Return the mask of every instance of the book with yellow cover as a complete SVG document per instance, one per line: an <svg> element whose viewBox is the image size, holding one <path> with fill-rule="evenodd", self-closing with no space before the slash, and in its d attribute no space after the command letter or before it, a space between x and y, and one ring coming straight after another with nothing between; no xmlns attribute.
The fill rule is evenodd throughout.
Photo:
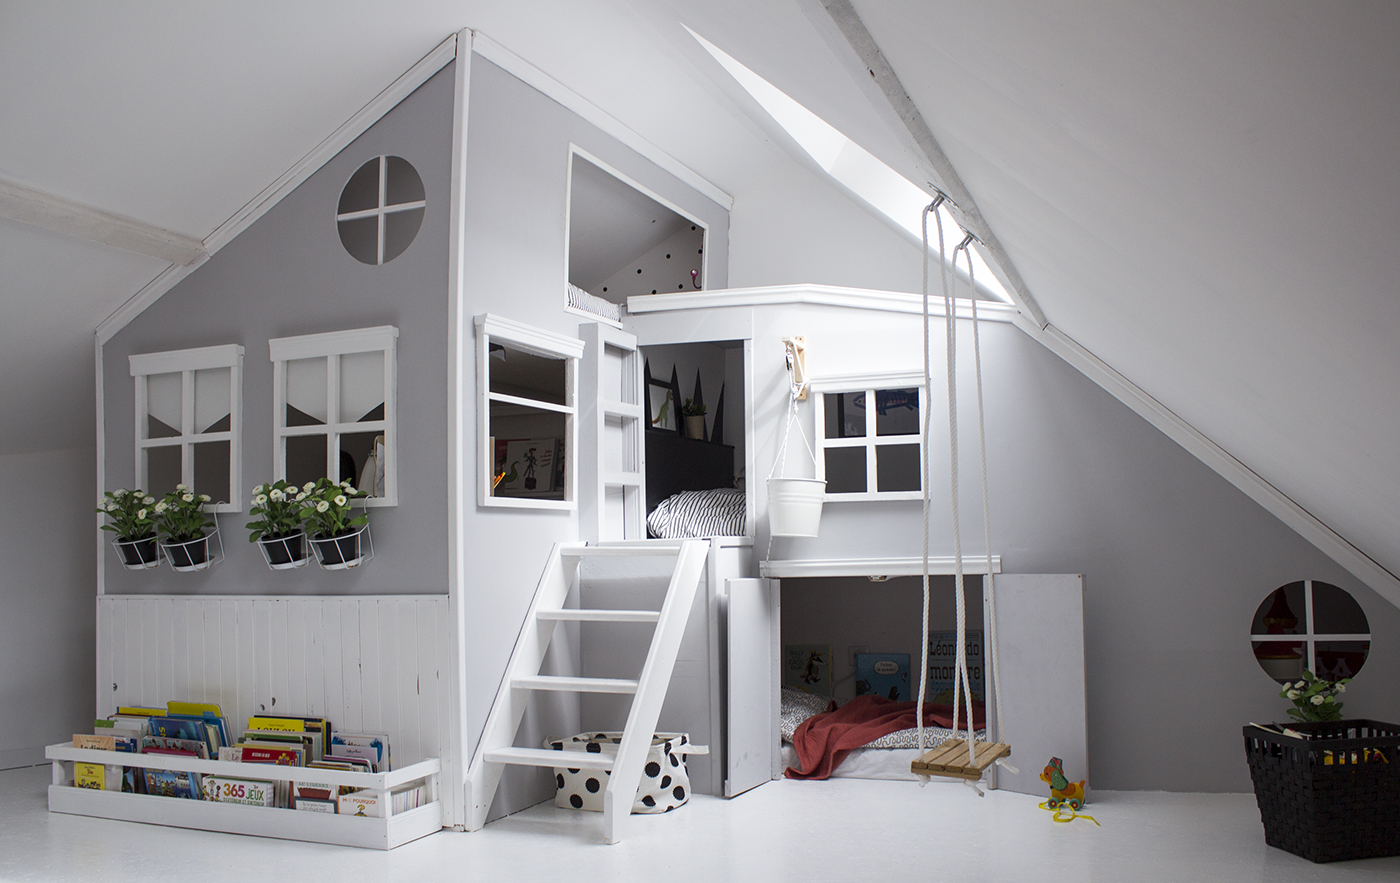
<svg viewBox="0 0 1400 883"><path fill-rule="evenodd" d="M167 707L163 714L202 717L207 714L216 717L223 717L220 705L213 703L200 703L184 701L171 701L167 703Z"/></svg>
<svg viewBox="0 0 1400 883"><path fill-rule="evenodd" d="M154 708L135 706L119 706L116 712L117 715L142 717L165 716L167 712L165 708Z"/></svg>
<svg viewBox="0 0 1400 883"><path fill-rule="evenodd" d="M247 730L273 731L301 733L306 731L306 726L304 720L296 718L285 718L258 716L248 718Z"/></svg>

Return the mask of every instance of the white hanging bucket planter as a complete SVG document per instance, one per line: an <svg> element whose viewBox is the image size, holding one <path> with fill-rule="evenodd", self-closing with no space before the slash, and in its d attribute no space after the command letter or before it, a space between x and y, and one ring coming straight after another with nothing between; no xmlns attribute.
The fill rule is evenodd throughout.
<svg viewBox="0 0 1400 883"><path fill-rule="evenodd" d="M797 421L797 402L805 384L797 379L794 343L785 340L790 378L790 397L788 418L779 454L767 480L769 528L771 536L798 537L818 537L826 485L825 480L812 478L786 478L779 475L784 471L791 428ZM799 433L815 469L816 458L799 423Z"/></svg>
<svg viewBox="0 0 1400 883"><path fill-rule="evenodd" d="M373 558L374 552L368 523L355 531L332 537L312 536L310 542L316 553L319 566L325 570L343 570L357 567Z"/></svg>
<svg viewBox="0 0 1400 883"><path fill-rule="evenodd" d="M161 541L159 545L163 556L176 572L194 572L206 570L223 560L224 553L217 525L208 535L177 542Z"/></svg>
<svg viewBox="0 0 1400 883"><path fill-rule="evenodd" d="M808 537L818 537L826 484L824 480L800 478L769 478L768 483L768 505L770 532L774 536Z"/></svg>
<svg viewBox="0 0 1400 883"><path fill-rule="evenodd" d="M116 552L123 567L129 570L141 570L158 568L161 559L156 536L153 532L150 536L134 539L119 537L112 540L111 544Z"/></svg>
<svg viewBox="0 0 1400 883"><path fill-rule="evenodd" d="M291 534L280 537L263 536L258 541L258 545L269 568L274 571L291 569L303 567L309 563L310 555L307 545L307 538L304 531L299 530Z"/></svg>

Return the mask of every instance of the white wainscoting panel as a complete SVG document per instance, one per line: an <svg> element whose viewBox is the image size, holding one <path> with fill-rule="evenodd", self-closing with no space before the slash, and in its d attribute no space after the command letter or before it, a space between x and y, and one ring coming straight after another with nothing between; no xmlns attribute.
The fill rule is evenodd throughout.
<svg viewBox="0 0 1400 883"><path fill-rule="evenodd" d="M449 645L448 602L445 596L287 597L166 596L101 596L97 603L97 714L105 717L121 705L162 705L171 700L218 703L240 734L248 717L261 712L328 717L336 731L389 734L396 768L445 755L449 742L451 649Z"/></svg>

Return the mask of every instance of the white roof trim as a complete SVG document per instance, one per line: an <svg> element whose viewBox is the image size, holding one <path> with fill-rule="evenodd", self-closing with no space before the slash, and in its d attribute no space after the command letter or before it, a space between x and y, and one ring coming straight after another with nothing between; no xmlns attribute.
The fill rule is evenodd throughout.
<svg viewBox="0 0 1400 883"><path fill-rule="evenodd" d="M917 294L849 288L810 284L796 284L752 288L712 290L701 292L632 296L627 301L628 313L635 314L681 310L691 310L788 304L810 304L915 314L922 314L922 296ZM977 300L977 310L980 321L1013 322L1019 314L1013 305L991 301ZM971 300L959 297L955 302L955 313L958 318L971 318ZM945 315L942 296L929 297L929 315L941 317Z"/></svg>
<svg viewBox="0 0 1400 883"><path fill-rule="evenodd" d="M205 245L199 239L4 180L0 180L0 215L55 232L108 245L182 266L192 264L205 256Z"/></svg>
<svg viewBox="0 0 1400 883"><path fill-rule="evenodd" d="M259 194L211 233L203 242L204 253L188 265L169 267L96 327L99 345L106 342L215 253L251 225L442 68L456 57L457 35L453 34L436 47Z"/></svg>
<svg viewBox="0 0 1400 883"><path fill-rule="evenodd" d="M923 574L922 557L889 557L885 558L804 559L772 560L760 562L760 573L762 577L775 578L889 576L918 576ZM929 556L929 573L935 575L950 575L955 573L953 556ZM978 575L987 572L986 555L976 555L963 558L963 572L968 575ZM1001 557L993 554L991 572L1001 573Z"/></svg>

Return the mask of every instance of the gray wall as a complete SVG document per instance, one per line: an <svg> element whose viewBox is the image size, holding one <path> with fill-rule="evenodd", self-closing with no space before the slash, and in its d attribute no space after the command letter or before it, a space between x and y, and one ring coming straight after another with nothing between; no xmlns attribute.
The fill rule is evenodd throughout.
<svg viewBox="0 0 1400 883"><path fill-rule="evenodd" d="M709 286L727 285L728 218L725 210L564 107L479 56L473 56L470 83L464 258L468 314L491 313L572 337L588 318L564 312L567 182L571 142L709 225ZM468 579L463 593L466 627L466 728L473 750L553 543L577 539L578 523L576 512L482 508L475 505L477 476L471 476L465 516ZM548 771L508 769L492 815L517 810L549 796L552 786ZM577 707L547 696L526 719L518 744L535 746L547 736L569 735L562 730L578 726ZM467 413L466 432L470 450L475 451L477 431L475 408ZM475 358L468 360L466 389L476 390Z"/></svg>
<svg viewBox="0 0 1400 883"><path fill-rule="evenodd" d="M203 573L179 574L167 569L125 572L111 555L103 557L108 593L318 594L443 593L447 592L447 301L450 171L454 85L454 67L449 64L251 226L108 342L104 350L107 487L133 486L133 384L128 365L128 355L236 342L245 348L244 379L243 487L233 488L245 511L220 516L227 561ZM375 559L354 571L324 572L313 566L272 573L247 538L249 489L272 478L272 369L267 342L270 338L375 326L398 326L399 506L370 510ZM400 257L382 266L364 265L345 252L334 219L342 186L365 161L385 153L406 158L422 177L427 197L425 217L415 240Z"/></svg>
<svg viewBox="0 0 1400 883"><path fill-rule="evenodd" d="M1284 720L1286 704L1254 661L1247 636L1255 609L1272 589L1296 579L1315 578L1341 586L1356 596L1369 618L1375 641L1366 668L1346 695L1347 715L1400 720L1400 612L1100 388L1010 325L988 322L982 327L993 545L1007 573L1084 573L1090 764L1095 788L1245 792L1250 786L1240 747L1240 725L1252 720ZM922 370L919 317L835 307L757 307L755 314L756 473L766 476L776 453L787 396L781 336L804 333L813 376ZM827 503L818 539L775 539L771 558L824 558L920 555L920 503ZM983 549L970 333L962 322L960 381L964 552L977 555ZM934 320L932 547L933 555L951 555L941 321ZM749 482L760 512L756 548L767 549L766 486L757 480ZM801 406L806 431L812 439L811 405ZM807 459L798 449L789 464ZM885 590L872 583L872 598Z"/></svg>
<svg viewBox="0 0 1400 883"><path fill-rule="evenodd" d="M95 450L86 448L0 456L0 482L10 503L0 516L0 595L4 612L0 619L0 764L0 768L43 762L43 745L68 740L74 732L89 732L93 716L95 625L92 579L95 565Z"/></svg>

